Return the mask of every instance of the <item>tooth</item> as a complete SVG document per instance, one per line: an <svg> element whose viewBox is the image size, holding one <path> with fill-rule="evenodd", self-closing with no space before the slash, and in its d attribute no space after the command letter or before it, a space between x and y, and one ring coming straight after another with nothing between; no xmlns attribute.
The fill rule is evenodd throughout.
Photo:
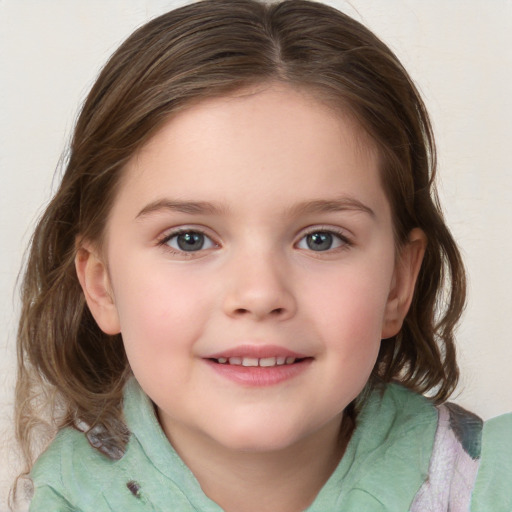
<svg viewBox="0 0 512 512"><path fill-rule="evenodd" d="M223 364L227 363L228 359L223 357L219 358L217 360L218 363Z"/></svg>
<svg viewBox="0 0 512 512"><path fill-rule="evenodd" d="M286 359L286 363L287 365L292 364L295 362L296 358L294 357L287 357Z"/></svg>
<svg viewBox="0 0 512 512"><path fill-rule="evenodd" d="M276 358L276 364L279 365L284 365L286 361L286 358L281 356Z"/></svg>
<svg viewBox="0 0 512 512"><path fill-rule="evenodd" d="M268 358L263 358L259 360L259 366L264 367L268 367L275 366L276 364L276 359L275 357L272 357Z"/></svg>
<svg viewBox="0 0 512 512"><path fill-rule="evenodd" d="M258 366L258 359L256 358L252 358L244 357L242 360L242 365L246 367L253 367Z"/></svg>
<svg viewBox="0 0 512 512"><path fill-rule="evenodd" d="M238 357L233 357L229 358L229 364L234 365L241 365L242 363L242 358Z"/></svg>

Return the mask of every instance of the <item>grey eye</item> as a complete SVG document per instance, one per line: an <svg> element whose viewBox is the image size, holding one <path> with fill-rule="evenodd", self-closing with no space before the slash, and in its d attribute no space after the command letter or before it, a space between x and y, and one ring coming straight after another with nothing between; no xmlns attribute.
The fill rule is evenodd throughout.
<svg viewBox="0 0 512 512"><path fill-rule="evenodd" d="M171 236L166 243L172 248L180 251L189 252L193 252L211 248L215 245L211 239L202 233L194 231L187 231Z"/></svg>
<svg viewBox="0 0 512 512"><path fill-rule="evenodd" d="M302 249L306 249L318 252L326 251L340 247L346 243L339 235L326 231L319 231L317 232L313 232L306 235L299 241L298 248Z"/></svg>

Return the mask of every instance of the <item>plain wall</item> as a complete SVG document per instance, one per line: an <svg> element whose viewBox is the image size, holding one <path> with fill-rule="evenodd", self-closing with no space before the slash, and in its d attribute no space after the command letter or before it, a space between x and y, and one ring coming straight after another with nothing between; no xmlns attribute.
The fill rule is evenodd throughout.
<svg viewBox="0 0 512 512"><path fill-rule="evenodd" d="M441 197L447 220L463 252L469 275L469 304L457 336L463 378L453 400L486 418L512 410L512 343L511 339L512 239L510 194L512 190L510 143L512 136L512 2L508 0L353 0L349 3L341 0L330 2L369 26L395 51L418 85L430 111L438 141ZM53 175L69 137L79 106L101 66L116 47L132 30L150 18L184 2L156 0L0 0L0 320L3 327L0 337L0 512L7 510L5 498L10 481L17 468L12 438L12 411L15 376L15 335L18 307L15 286L18 270L36 218L51 195Z"/></svg>

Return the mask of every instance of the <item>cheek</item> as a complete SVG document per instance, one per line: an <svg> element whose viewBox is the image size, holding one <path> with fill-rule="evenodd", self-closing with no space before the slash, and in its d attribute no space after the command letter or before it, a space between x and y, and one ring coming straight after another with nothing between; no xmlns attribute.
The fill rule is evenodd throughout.
<svg viewBox="0 0 512 512"><path fill-rule="evenodd" d="M390 278L384 278L377 272L372 272L367 268L358 269L353 267L347 270L343 269L338 272L323 276L316 275L314 279L307 282L304 287L310 291L307 295L310 309L313 313L317 323L321 323L323 332L330 332L330 338L335 338L341 336L347 340L352 340L356 343L368 339L380 339L381 329L390 288L389 284Z"/></svg>
<svg viewBox="0 0 512 512"><path fill-rule="evenodd" d="M322 338L325 349L324 355L326 367L325 378L325 387L330 390L329 396L333 403L338 403L342 408L357 396L365 386L376 362L381 343L382 326L386 302L384 293L377 293L373 281L346 277L335 287L333 282L332 294L324 296L324 300L315 303L316 327Z"/></svg>
<svg viewBox="0 0 512 512"><path fill-rule="evenodd" d="M351 267L349 272L341 271L337 275L331 274L329 279L316 279L307 285L312 292L309 299L310 323L315 326L316 334L322 342L324 348L323 357L327 369L325 373L325 388L331 390L329 394L331 400L344 406L360 393L367 381L375 364L380 349L382 328L389 289L390 274L386 279L378 276L379 272L372 272L370 267L359 269Z"/></svg>
<svg viewBox="0 0 512 512"><path fill-rule="evenodd" d="M159 355L174 354L184 347L192 344L199 335L201 323L200 313L208 308L208 298L197 293L200 287L183 280L182 276L169 272L169 268L152 265L138 265L131 261L117 266L116 273L112 276L115 301L121 325L121 332L129 359L145 365L151 359L159 359Z"/></svg>

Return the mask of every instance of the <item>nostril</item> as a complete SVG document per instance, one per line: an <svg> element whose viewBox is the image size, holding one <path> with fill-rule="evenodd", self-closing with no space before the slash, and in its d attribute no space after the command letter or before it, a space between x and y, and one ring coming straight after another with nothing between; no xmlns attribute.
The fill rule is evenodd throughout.
<svg viewBox="0 0 512 512"><path fill-rule="evenodd" d="M242 308L238 308L233 311L234 315L240 316L252 313L250 309ZM282 315L285 311L285 308L274 308L276 309L272 309L269 313L271 315L278 316Z"/></svg>

